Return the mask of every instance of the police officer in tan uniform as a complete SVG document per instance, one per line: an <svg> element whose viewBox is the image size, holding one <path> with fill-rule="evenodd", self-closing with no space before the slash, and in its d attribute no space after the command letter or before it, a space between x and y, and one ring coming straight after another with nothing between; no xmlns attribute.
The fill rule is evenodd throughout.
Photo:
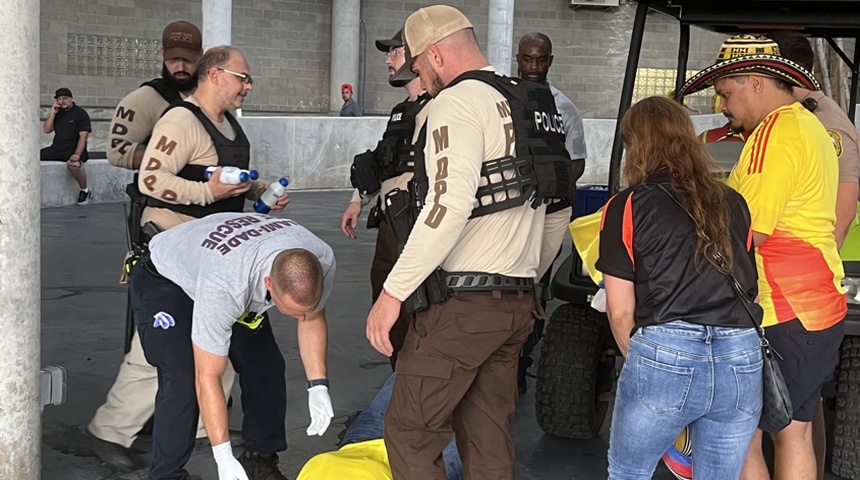
<svg viewBox="0 0 860 480"><path fill-rule="evenodd" d="M197 62L203 53L201 32L193 23L183 21L169 23L163 30L161 55L163 60L162 77L146 82L121 100L111 121L107 145L107 157L111 165L137 171L155 125L169 106L190 96L198 85ZM157 383L156 369L147 362L140 345L136 329L113 385L108 393L106 401L96 412L86 430L94 437L93 452L105 463L122 470L132 469L134 465L131 447L144 425L153 414ZM235 373L230 367L223 382L226 395L232 389ZM197 437L205 439L206 433L201 422Z"/></svg>
<svg viewBox="0 0 860 480"><path fill-rule="evenodd" d="M375 150L356 156L351 177L352 182L356 188L348 206L341 219L341 230L350 238L357 239L356 228L362 207L377 198L376 206L370 210L368 228L378 227L376 247L371 267L372 302L376 300L381 292L383 283L397 259L398 253L398 241L384 216L385 203L383 199L394 189L405 189L412 178L416 151L423 150L423 144L417 146L414 139L424 124L431 97L424 91L419 78L408 68L405 49L402 42L402 31L398 31L391 39L376 40L376 48L386 54L385 62L389 71L389 83L396 87L402 87L407 91L408 97L392 109L385 133ZM390 360L393 369L396 364L397 354L402 346L410 316L404 311L389 334L394 349Z"/></svg>
<svg viewBox="0 0 860 480"><path fill-rule="evenodd" d="M247 138L231 112L241 107L253 84L248 62L238 49L227 46L210 48L199 60L197 71L199 84L194 94L166 112L156 124L142 160L138 184L139 190L149 197L141 219L142 225L151 222L161 230L166 230L185 222L219 212L242 212L246 199L256 200L268 186L262 180L230 184L221 181L222 168L217 168L207 181L205 171L209 166L248 168L250 161L250 146ZM153 444L154 458L150 473L153 479L155 473L174 471L182 468L184 452L159 450L159 438L170 433L170 425L163 424L156 414ZM251 478L278 478L277 463L272 461L274 451L254 451L253 441L245 437L246 457L242 462ZM260 392L247 389L240 376L246 422L254 406L253 399L262 396ZM208 432L211 441L220 444L228 441L226 428L224 432ZM271 210L281 211L290 200L284 195ZM269 422L273 431L270 437L275 443L280 434L274 422ZM253 335L252 329L241 327L233 335Z"/></svg>
<svg viewBox="0 0 860 480"><path fill-rule="evenodd" d="M570 157L564 147L563 122L548 87L528 81L529 87L496 75L478 46L471 22L456 8L440 5L419 9L406 20L403 40L415 59L411 66L433 98L428 118L425 160L428 195L406 244L368 318L366 335L377 351L390 356L389 330L398 316L403 302L425 287L442 293L428 296L430 305L416 312L397 363L397 377L385 423L384 438L395 480L445 478L441 452L455 432L467 479L513 480L513 448L508 427L517 401L516 371L519 352L533 325L536 303L533 291L534 281L547 269L560 246L569 220L569 206L547 215L548 205L513 187L522 177L509 178L509 166L519 161L534 162L530 148L538 143L549 147L543 152L562 162L566 196L573 192ZM539 109L521 116L512 115L531 94L537 95ZM488 192L484 187L500 182L502 191ZM503 175L488 173L492 166L500 167Z"/></svg>

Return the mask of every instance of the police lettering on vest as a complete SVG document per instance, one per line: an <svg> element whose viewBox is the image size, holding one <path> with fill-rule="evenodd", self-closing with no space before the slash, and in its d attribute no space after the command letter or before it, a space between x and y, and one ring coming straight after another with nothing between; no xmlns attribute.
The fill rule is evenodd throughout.
<svg viewBox="0 0 860 480"><path fill-rule="evenodd" d="M355 157L351 170L351 184L364 196L376 194L379 190L382 182L413 170L416 149L412 143L416 117L431 98L426 92L414 101L406 100L397 105L393 108L385 131L375 150L360 154Z"/></svg>
<svg viewBox="0 0 860 480"><path fill-rule="evenodd" d="M211 138L218 157L218 166L232 166L248 170L250 162L250 144L238 122L229 112L225 112L225 116L236 134L235 139L230 140L225 137L199 107L192 103L183 101L169 108L188 108L201 123ZM179 213L199 218L213 213L226 212L239 212L243 211L245 199L243 195L220 200L207 205L181 205L169 203L150 197L147 201L147 205L151 207L170 209ZM188 164L176 174L185 180L201 182L206 182L205 173L207 166Z"/></svg>
<svg viewBox="0 0 860 480"><path fill-rule="evenodd" d="M558 113L553 114L545 112L535 111L534 114L534 118L535 130L551 133L565 133L564 125L562 116Z"/></svg>

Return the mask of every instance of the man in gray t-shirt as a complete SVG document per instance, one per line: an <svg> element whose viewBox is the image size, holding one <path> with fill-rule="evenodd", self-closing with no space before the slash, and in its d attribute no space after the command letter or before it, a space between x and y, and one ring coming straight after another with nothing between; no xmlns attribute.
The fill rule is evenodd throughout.
<svg viewBox="0 0 860 480"><path fill-rule="evenodd" d="M298 344L308 380L308 396L311 418L308 435L323 435L333 416L326 375L327 328L324 308L333 286L336 264L331 247L303 227L290 220L252 213L220 213L182 224L155 236L150 244L150 254L143 257L132 270L130 285L135 319L147 360L158 368L159 391L156 406L151 478L185 478L188 474L183 467L193 450L198 408L207 429L221 480L284 478L277 466L278 452L286 449L285 419L286 411L285 361L275 341L266 311L272 307L298 320ZM239 375L242 392L244 451L237 461L229 444L226 403L220 381L229 357Z"/></svg>

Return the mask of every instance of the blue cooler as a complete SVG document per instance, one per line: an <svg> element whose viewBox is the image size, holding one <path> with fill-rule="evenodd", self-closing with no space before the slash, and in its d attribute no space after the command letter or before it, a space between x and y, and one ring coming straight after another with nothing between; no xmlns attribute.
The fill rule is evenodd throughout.
<svg viewBox="0 0 860 480"><path fill-rule="evenodd" d="M596 212L599 209L607 202L609 190L607 185L586 185L577 188L577 197L572 212L571 220Z"/></svg>

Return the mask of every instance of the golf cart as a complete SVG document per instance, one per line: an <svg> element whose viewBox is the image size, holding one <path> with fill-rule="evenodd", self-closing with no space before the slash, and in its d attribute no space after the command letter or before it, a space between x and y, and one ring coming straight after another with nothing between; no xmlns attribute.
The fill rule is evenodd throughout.
<svg viewBox="0 0 860 480"><path fill-rule="evenodd" d="M589 307L597 288L583 267L583 263L575 248L553 277L550 288L554 298L567 302L556 309L547 324L539 359L535 394L537 419L541 428L549 434L576 439L588 439L597 435L605 420L621 361L605 315ZM631 105L645 23L649 13L665 14L678 20L680 27L677 74L674 91L679 93L685 80L691 25L729 36L742 33L762 33L778 29L793 29L814 37L824 38L847 65L851 73L849 117L854 120L860 65L860 41L855 49L852 61L837 45L833 38L860 38L860 1L769 0L765 1L707 0L641 0L637 4L610 163L608 187L581 189L573 218L594 212L619 189L619 176L623 145L618 130L621 119ZM845 478L860 478L860 226L856 219L841 251L846 278L843 283L848 291L849 312L846 321L846 336L841 349L841 359L833 385L825 389L826 408L831 408L832 425L828 425L832 456L831 466L833 473Z"/></svg>

